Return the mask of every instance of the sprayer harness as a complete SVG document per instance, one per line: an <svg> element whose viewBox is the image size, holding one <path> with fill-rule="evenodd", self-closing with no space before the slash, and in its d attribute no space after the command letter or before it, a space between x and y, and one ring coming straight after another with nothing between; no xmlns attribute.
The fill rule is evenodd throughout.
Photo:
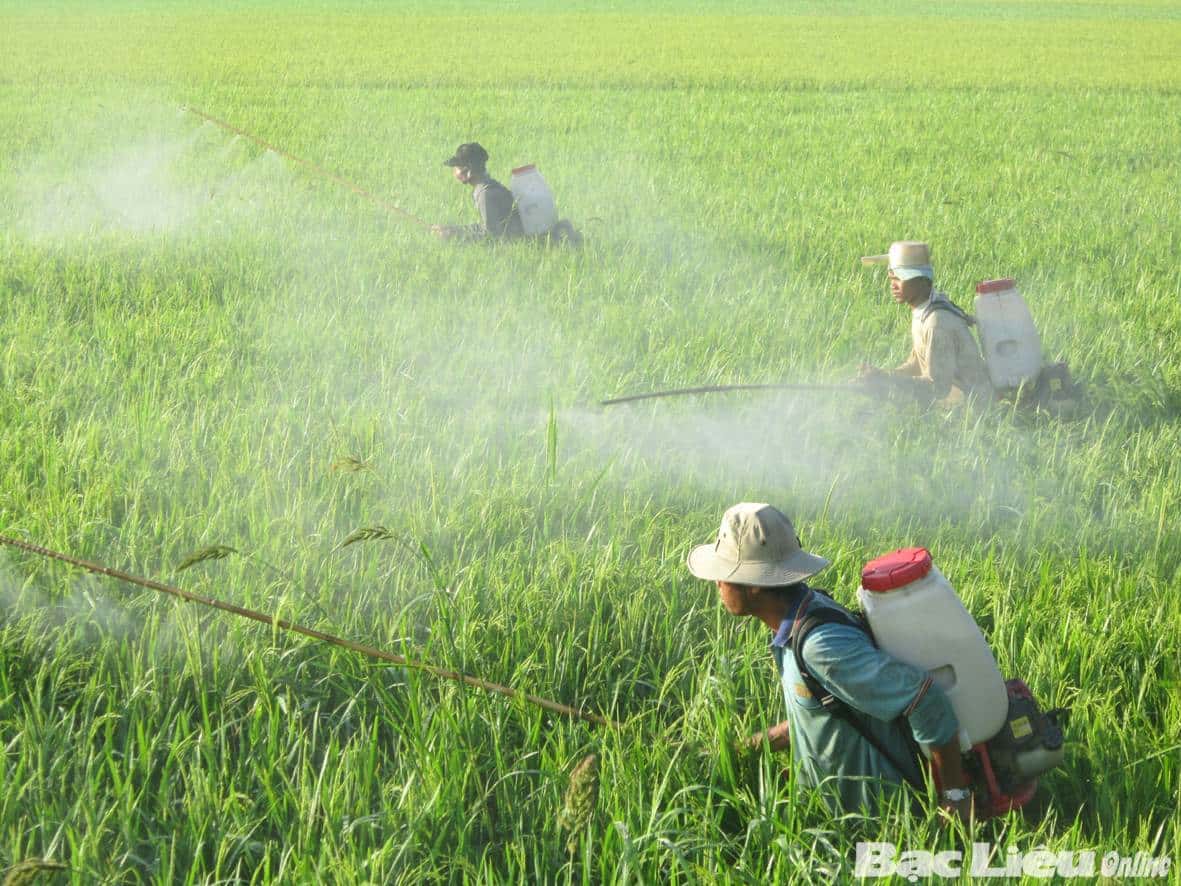
<svg viewBox="0 0 1181 886"><path fill-rule="evenodd" d="M926 791L921 779L908 774L915 770L919 757L918 749L904 714L893 721L902 731L911 748L912 758L910 767L901 763L875 736L857 712L822 685L809 671L803 658L803 646L812 631L824 624L839 624L854 628L866 634L870 642L878 646L865 619L843 609L836 609L826 606L811 608L815 595L819 594L831 600L831 595L820 589L808 588L808 593L801 601L789 637L796 666L805 685L827 713L847 722L888 761L910 786L921 793Z"/></svg>
<svg viewBox="0 0 1181 886"><path fill-rule="evenodd" d="M943 310L958 317L971 327L976 325L976 319L950 300L944 293L933 293L930 300L923 310L920 320L925 321L934 311Z"/></svg>

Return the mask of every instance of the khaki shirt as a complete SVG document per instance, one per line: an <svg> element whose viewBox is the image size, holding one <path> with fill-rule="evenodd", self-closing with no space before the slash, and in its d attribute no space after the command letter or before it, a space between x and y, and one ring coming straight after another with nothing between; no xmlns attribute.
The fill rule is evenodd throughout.
<svg viewBox="0 0 1181 886"><path fill-rule="evenodd" d="M965 320L952 311L940 309L926 310L926 317L922 316L926 306L916 307L912 331L912 351L909 358L893 372L899 383L924 401L958 402L971 395L991 400L993 393L986 366L981 356L975 336ZM932 299L947 299L943 293L935 292Z"/></svg>

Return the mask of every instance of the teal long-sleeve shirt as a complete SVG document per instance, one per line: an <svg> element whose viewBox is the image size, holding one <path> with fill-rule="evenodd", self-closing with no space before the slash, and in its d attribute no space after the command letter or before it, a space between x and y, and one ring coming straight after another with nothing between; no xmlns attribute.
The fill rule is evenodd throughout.
<svg viewBox="0 0 1181 886"><path fill-rule="evenodd" d="M909 778L920 775L898 717L905 714L915 741L925 745L941 745L951 740L958 733L958 722L947 696L935 686L927 673L877 648L866 633L851 626L829 623L814 628L805 639L802 658L817 681L856 712L867 727L896 760L910 768ZM794 594L787 617L781 623L771 643L784 694L790 730L794 773L798 784L820 787L829 805L838 810L875 812L882 797L900 786L906 777L849 723L828 713L806 688L789 644L791 629L807 589L801 586ZM822 595L812 594L808 606L843 608Z"/></svg>

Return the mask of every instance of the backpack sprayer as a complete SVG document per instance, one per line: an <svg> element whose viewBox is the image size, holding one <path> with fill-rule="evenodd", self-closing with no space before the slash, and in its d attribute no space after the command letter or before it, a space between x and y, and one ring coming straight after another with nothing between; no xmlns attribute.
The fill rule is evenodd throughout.
<svg viewBox="0 0 1181 886"><path fill-rule="evenodd" d="M925 309L926 313L942 310L955 314L971 326L977 327L987 370L994 389L1003 392L1016 392L1020 398L1031 398L1037 401L1066 399L1074 393L1074 387L1066 363L1043 365L1040 337L1028 307L1011 277L983 282L977 286L974 317L944 298L933 299ZM742 384L701 386L618 396L600 401L600 405L607 406L652 399L690 395L762 390L813 391L878 396L872 387L857 382L842 384Z"/></svg>
<svg viewBox="0 0 1181 886"><path fill-rule="evenodd" d="M512 170L511 191L526 235L533 236L557 235L573 243L580 242L580 237L569 222L557 218L554 196L535 166L530 164ZM315 175L341 186L387 211L428 230L432 227L430 223L336 173L326 169L311 161L297 156L243 129L192 106L185 106L184 110L226 131L249 140L265 150L270 151L306 169Z"/></svg>
<svg viewBox="0 0 1181 886"><path fill-rule="evenodd" d="M544 178L533 163L511 169L510 190L526 237L557 243L563 242L576 246L582 244L582 236L567 219L559 219L554 196Z"/></svg>
<svg viewBox="0 0 1181 886"><path fill-rule="evenodd" d="M512 169L510 189L520 217L524 233L527 237L547 234L558 222L554 196L545 180L533 163Z"/></svg>
<svg viewBox="0 0 1181 886"><path fill-rule="evenodd" d="M959 723L958 738L966 771L973 781L977 818L993 817L1026 805L1036 793L1039 775L1061 764L1065 753L1063 727L1067 711L1061 708L1043 712L1027 685L1020 679L1003 680L981 631L925 548L907 548L879 557L864 566L858 596L864 615L860 618L830 607L812 607L793 633L792 643L797 665L808 687L834 715L846 717L866 735L853 715L823 700L832 695L807 672L801 653L808 632L826 621L850 624L866 631L879 647L899 659L927 672L949 699Z"/></svg>
<svg viewBox="0 0 1181 886"><path fill-rule="evenodd" d="M994 389L1001 392L1014 392L1019 400L1043 401L1069 399L1076 391L1066 363L1043 364L1040 337L1028 306L1018 290L1014 278L1002 278L982 282L976 286L975 317L967 317L969 323L977 327L985 363Z"/></svg>

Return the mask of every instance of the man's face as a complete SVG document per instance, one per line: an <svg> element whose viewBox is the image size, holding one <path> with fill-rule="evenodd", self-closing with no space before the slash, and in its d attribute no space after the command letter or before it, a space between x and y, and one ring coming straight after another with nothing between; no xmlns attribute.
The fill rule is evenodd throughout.
<svg viewBox="0 0 1181 886"><path fill-rule="evenodd" d="M736 616L748 614L749 610L749 591L747 587L720 580L716 581L721 601L725 609L731 614Z"/></svg>
<svg viewBox="0 0 1181 886"><path fill-rule="evenodd" d="M453 169L453 174L456 180L463 184L467 184L471 181L472 175L470 167L456 166Z"/></svg>
<svg viewBox="0 0 1181 886"><path fill-rule="evenodd" d="M915 305L925 301L929 294L930 289L929 282L925 277L917 277L906 280L901 279L890 269L888 276L890 291L895 302L900 304Z"/></svg>

